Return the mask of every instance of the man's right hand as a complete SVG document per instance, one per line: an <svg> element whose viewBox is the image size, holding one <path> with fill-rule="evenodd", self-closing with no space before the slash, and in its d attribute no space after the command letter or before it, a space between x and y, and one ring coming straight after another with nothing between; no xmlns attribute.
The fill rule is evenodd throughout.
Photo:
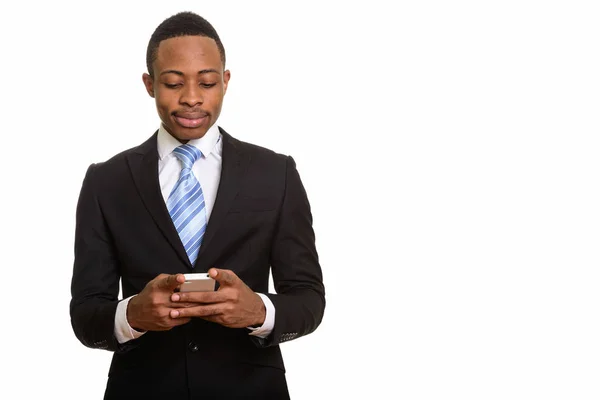
<svg viewBox="0 0 600 400"><path fill-rule="evenodd" d="M191 320L191 318L171 318L170 311L175 308L180 308L193 305L181 304L175 303L171 301L171 296L176 288L185 281L183 274L170 275L164 274L160 274L148 283L143 290L129 301L126 314L129 325L134 329L138 331L162 331L169 330L176 326L185 324Z"/></svg>

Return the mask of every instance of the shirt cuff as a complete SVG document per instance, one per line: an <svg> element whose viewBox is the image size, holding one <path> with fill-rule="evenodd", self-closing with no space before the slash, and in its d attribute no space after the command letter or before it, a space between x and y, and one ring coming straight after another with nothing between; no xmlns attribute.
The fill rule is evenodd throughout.
<svg viewBox="0 0 600 400"><path fill-rule="evenodd" d="M137 331L130 326L127 320L126 311L127 313L127 307L129 302L134 296L128 298L123 300L118 304L115 316L114 333L117 340L120 344L122 344L131 340L136 339L143 335L146 332L141 332Z"/></svg>
<svg viewBox="0 0 600 400"><path fill-rule="evenodd" d="M252 331L248 335L256 336L265 340L273 330L274 326L275 316L275 308L271 300L265 294L257 293L261 298L265 306L266 312L265 320L262 326L257 328L250 327L246 328Z"/></svg>

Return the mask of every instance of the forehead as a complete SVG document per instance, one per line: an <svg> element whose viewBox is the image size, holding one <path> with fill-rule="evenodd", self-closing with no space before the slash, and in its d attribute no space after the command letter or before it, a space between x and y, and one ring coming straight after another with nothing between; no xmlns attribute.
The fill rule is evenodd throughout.
<svg viewBox="0 0 600 400"><path fill-rule="evenodd" d="M200 36L182 36L164 40L160 42L157 50L157 55L154 64L155 71L160 73L160 70L174 69L182 71L189 70L200 70L210 68L218 70L223 69L222 65L219 50L215 41L211 38Z"/></svg>

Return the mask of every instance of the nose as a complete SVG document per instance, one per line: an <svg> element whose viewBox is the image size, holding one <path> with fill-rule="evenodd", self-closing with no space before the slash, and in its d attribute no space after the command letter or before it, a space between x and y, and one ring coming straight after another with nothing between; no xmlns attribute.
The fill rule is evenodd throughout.
<svg viewBox="0 0 600 400"><path fill-rule="evenodd" d="M201 88L196 85L185 85L181 93L180 102L182 104L188 105L189 107L193 107L196 105L201 105L203 102L203 97Z"/></svg>

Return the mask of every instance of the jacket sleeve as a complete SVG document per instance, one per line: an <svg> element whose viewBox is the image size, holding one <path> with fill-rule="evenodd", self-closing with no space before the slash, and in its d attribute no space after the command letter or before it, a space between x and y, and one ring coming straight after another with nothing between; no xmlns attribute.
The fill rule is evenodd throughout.
<svg viewBox="0 0 600 400"><path fill-rule="evenodd" d="M310 205L304 188L292 157L288 157L286 163L286 171L285 192L271 248L271 265L274 284L277 294L267 294L275 306L275 323L272 333L265 339L255 339L255 343L262 347L271 346L309 334L317 328L323 317L325 306L325 293L321 269L316 248Z"/></svg>
<svg viewBox="0 0 600 400"><path fill-rule="evenodd" d="M70 314L72 327L76 336L85 346L113 351L123 350L128 347L119 344L114 334L114 320L118 302L119 282L119 273L118 262L114 245L108 228L103 217L96 188L95 175L98 165L92 164L88 169L82 185L76 212L75 255L71 286Z"/></svg>

